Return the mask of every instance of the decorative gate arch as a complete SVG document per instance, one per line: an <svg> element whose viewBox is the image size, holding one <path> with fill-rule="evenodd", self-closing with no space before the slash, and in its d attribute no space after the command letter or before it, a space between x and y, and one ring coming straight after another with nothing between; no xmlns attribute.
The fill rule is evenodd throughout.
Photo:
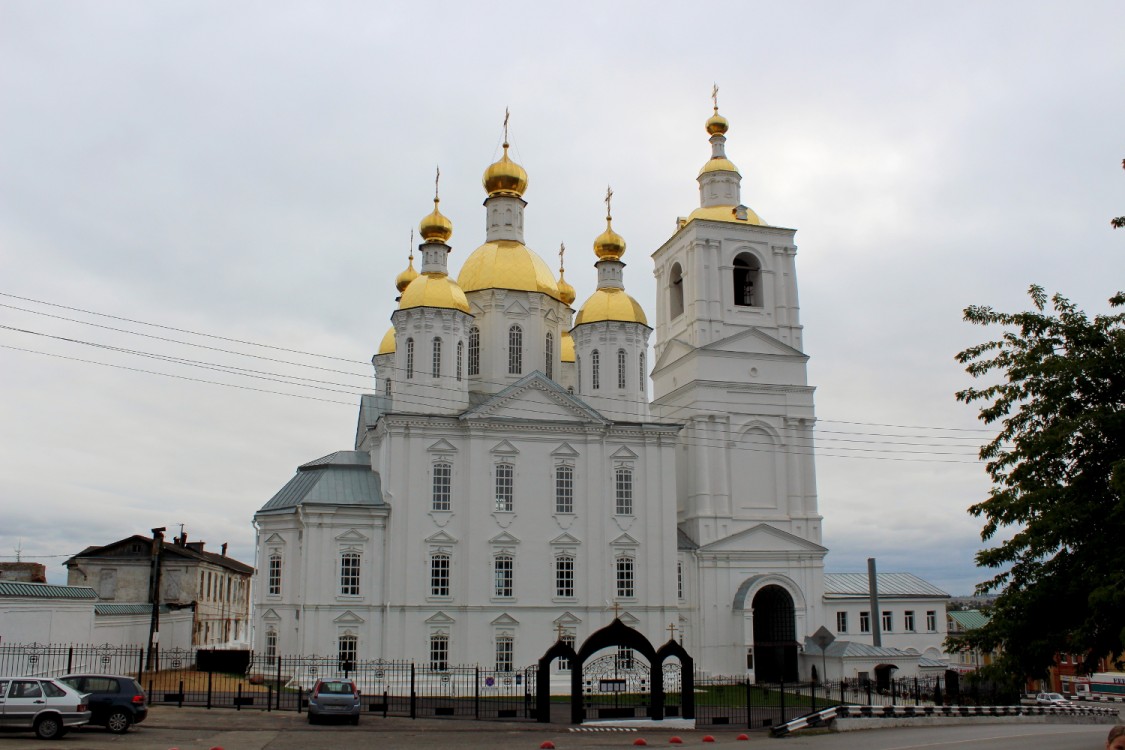
<svg viewBox="0 0 1125 750"><path fill-rule="evenodd" d="M652 720L664 720L664 696L663 663L668 658L674 656L680 660L682 679L682 717L694 719L694 661L673 638L656 650L644 635L615 618L610 624L592 633L582 644L577 652L568 644L560 640L551 646L539 660L536 681L536 718L541 723L550 723L550 663L557 658L570 659L571 673L571 723L580 724L584 718L582 704L582 680L583 668L588 658L602 649L613 647L632 649L648 660L650 675L650 711Z"/></svg>

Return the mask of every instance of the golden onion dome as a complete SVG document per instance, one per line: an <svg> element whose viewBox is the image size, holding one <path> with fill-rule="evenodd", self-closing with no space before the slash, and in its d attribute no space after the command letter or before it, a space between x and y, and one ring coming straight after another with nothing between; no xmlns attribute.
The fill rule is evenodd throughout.
<svg viewBox="0 0 1125 750"><path fill-rule="evenodd" d="M701 169L699 175L701 176L706 173L718 171L728 171L738 173L738 168L728 159L724 157L718 157L709 159Z"/></svg>
<svg viewBox="0 0 1125 750"><path fill-rule="evenodd" d="M574 302L576 298L576 292L573 286L568 283L565 279L563 270L561 268L557 285L559 292L559 299L566 305L571 306Z"/></svg>
<svg viewBox="0 0 1125 750"><path fill-rule="evenodd" d="M544 260L520 242L509 240L498 240L485 243L471 253L461 268L457 281L461 289L467 292L489 289L504 289L544 293L553 298L561 301L561 294L552 272Z"/></svg>
<svg viewBox="0 0 1125 750"><path fill-rule="evenodd" d="M575 346L574 341L571 335L567 330L561 333L560 348L560 360L563 362L572 363L576 362Z"/></svg>
<svg viewBox="0 0 1125 750"><path fill-rule="evenodd" d="M459 310L466 313L470 312L469 304L464 293L457 283L444 274L430 273L423 273L411 282L401 295L399 310L422 307L427 307Z"/></svg>
<svg viewBox="0 0 1125 750"><path fill-rule="evenodd" d="M484 188L490 197L501 195L521 197L528 187L528 177L526 172L521 166L510 159L508 155L509 144L505 141L503 145L503 155L501 159L491 165L485 170L482 181Z"/></svg>
<svg viewBox="0 0 1125 750"><path fill-rule="evenodd" d="M624 239L612 229L611 219L607 216L607 227L605 231L597 237L594 243L594 250L599 260L619 260L624 253L626 248L626 244Z"/></svg>
<svg viewBox="0 0 1125 750"><path fill-rule="evenodd" d="M395 353L396 349L396 345L395 330L393 326L386 332L383 338L378 349L377 355Z"/></svg>
<svg viewBox="0 0 1125 750"><path fill-rule="evenodd" d="M647 326L647 319L641 306L622 289L614 288L600 288L585 302L575 318L575 326L587 323L607 321L613 321L639 323Z"/></svg>
<svg viewBox="0 0 1125 750"><path fill-rule="evenodd" d="M714 206L697 208L683 221L683 226L695 219L726 222L741 224L768 226L766 222L750 208L742 206Z"/></svg>
<svg viewBox="0 0 1125 750"><path fill-rule="evenodd" d="M420 275L413 267L412 263L413 259L412 253L409 257L408 268L397 275L396 280L396 288L400 294Z"/></svg>
<svg viewBox="0 0 1125 750"><path fill-rule="evenodd" d="M714 113L706 122L706 129L709 135L724 134L729 130L729 121L724 117L718 113L718 108L714 107Z"/></svg>
<svg viewBox="0 0 1125 750"><path fill-rule="evenodd" d="M440 198L434 196L434 210L420 221L419 229L422 237L425 242L445 243L451 238L453 229L451 221L439 211Z"/></svg>

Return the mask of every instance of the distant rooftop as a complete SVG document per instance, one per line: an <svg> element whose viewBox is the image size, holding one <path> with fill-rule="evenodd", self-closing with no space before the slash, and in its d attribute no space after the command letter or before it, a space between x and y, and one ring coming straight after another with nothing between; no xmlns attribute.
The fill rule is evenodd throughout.
<svg viewBox="0 0 1125 750"><path fill-rule="evenodd" d="M984 626L989 622L990 618L978 610L962 610L960 611L951 611L947 612L948 617L958 625L961 631L974 630Z"/></svg>
<svg viewBox="0 0 1125 750"><path fill-rule="evenodd" d="M97 594L93 588L85 586L73 586L39 583L21 582L0 580L0 596L9 597L44 599L75 599L92 600L97 599Z"/></svg>
<svg viewBox="0 0 1125 750"><path fill-rule="evenodd" d="M897 598L951 598L948 593L911 573L877 573L878 593L880 597ZM869 576L865 573L828 573L824 574L825 599L842 599L865 598L869 595Z"/></svg>
<svg viewBox="0 0 1125 750"><path fill-rule="evenodd" d="M338 451L300 466L296 475L264 505L260 508L259 512L293 511L300 505L327 505L380 506L384 505L379 474L372 470L370 454L363 451Z"/></svg>

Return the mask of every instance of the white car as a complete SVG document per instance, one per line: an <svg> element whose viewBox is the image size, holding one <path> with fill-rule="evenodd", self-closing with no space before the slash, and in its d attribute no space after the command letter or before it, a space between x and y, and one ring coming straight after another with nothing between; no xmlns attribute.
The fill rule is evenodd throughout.
<svg viewBox="0 0 1125 750"><path fill-rule="evenodd" d="M0 677L0 730L32 730L39 738L48 740L60 738L71 728L88 723L92 715L82 694L70 687L52 679L19 676L15 677Z"/></svg>
<svg viewBox="0 0 1125 750"><path fill-rule="evenodd" d="M1036 704L1041 705L1067 707L1074 706L1073 702L1067 699L1059 693L1039 693L1036 697Z"/></svg>

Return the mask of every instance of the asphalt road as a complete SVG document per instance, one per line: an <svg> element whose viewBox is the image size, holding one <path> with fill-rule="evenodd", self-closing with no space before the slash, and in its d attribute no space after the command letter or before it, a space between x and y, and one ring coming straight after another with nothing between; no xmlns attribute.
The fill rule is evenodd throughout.
<svg viewBox="0 0 1125 750"><path fill-rule="evenodd" d="M56 748L134 750L316 750L323 748L378 748L382 750L413 750L421 748L456 748L460 750L534 750L549 740L558 748L612 748L628 750L641 738L650 746L677 747L669 742L672 736L680 736L683 747L774 748L814 748L818 750L973 750L980 747L992 750L1102 750L1109 727L1103 724L979 724L918 728L893 728L840 733L820 732L775 739L762 732L751 733L749 741L736 740L743 730L639 730L635 732L571 732L568 726L444 720L363 717L360 726L308 726L303 715L292 713L158 707L152 709L149 720L119 737L99 728L81 728L54 742L42 742L29 733L0 733L0 750L52 750ZM713 736L715 743L702 743L705 735Z"/></svg>

